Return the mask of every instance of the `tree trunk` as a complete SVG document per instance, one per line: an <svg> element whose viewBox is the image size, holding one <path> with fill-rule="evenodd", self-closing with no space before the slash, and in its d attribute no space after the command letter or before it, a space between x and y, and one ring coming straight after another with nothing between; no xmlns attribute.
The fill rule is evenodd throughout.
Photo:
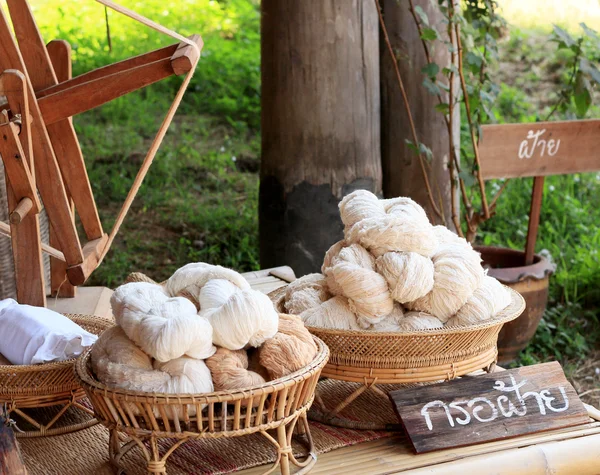
<svg viewBox="0 0 600 475"><path fill-rule="evenodd" d="M400 71L407 94L419 142L429 147L434 155L429 167L428 174L436 203L443 202L444 221L434 214L426 189L418 156L407 147L406 140L413 141L408 119L390 54L385 44L381 45L382 143L383 191L386 197L409 196L423 206L432 221L454 229L451 217L451 190L448 166L450 153L448 129L443 115L434 108L439 102L438 97L429 93L423 85L424 75L421 70L427 63L421 40L407 1L382 0L385 23L393 47L399 62ZM440 34L446 34L446 24L442 23L443 15L430 0L414 0L415 6L420 6L427 14L430 24L434 25ZM440 66L440 71L451 62L447 46L437 40L431 50L432 61ZM454 144L458 146L460 137L460 113L458 105L452 117ZM448 93L442 90L442 100L448 104ZM455 77L454 91L458 91L459 83ZM441 71L437 78L442 78Z"/></svg>
<svg viewBox="0 0 600 475"><path fill-rule="evenodd" d="M360 187L381 194L380 116L378 20L374 2L361 0L262 0L261 52L262 56L262 153L259 207L261 265L267 267L288 264L300 275L319 270L325 253L329 246L342 237L343 226L339 217L338 203L344 195Z"/></svg>

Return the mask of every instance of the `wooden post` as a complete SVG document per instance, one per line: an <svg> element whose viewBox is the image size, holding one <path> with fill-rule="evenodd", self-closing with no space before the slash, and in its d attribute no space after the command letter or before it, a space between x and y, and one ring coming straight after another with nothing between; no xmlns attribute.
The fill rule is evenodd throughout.
<svg viewBox="0 0 600 475"><path fill-rule="evenodd" d="M434 109L440 99L427 91L423 85L425 77L421 70L427 63L425 53L408 1L380 0L389 37L398 59L419 141L429 147L433 153L429 176L436 203L442 201L446 224L449 228L454 229L451 217L451 189L448 169L449 149L448 128L442 114ZM409 196L423 206L432 221L442 224L433 211L425 187L419 159L407 146L406 140L413 141L405 108L400 92L389 51L382 45L381 50L381 85L383 190L385 197ZM446 31L446 24L442 23L443 16L437 7L437 3L429 0L414 0L415 6L420 6L426 13L431 24L443 35ZM451 58L447 48L441 41L435 41L435 48L430 47L431 61L441 66L440 70L450 63ZM459 107L455 107L455 112L452 117L454 144L459 144L460 134L460 122ZM442 101L448 103L448 93L442 90ZM458 77L453 90L458 91ZM442 78L441 71L437 78Z"/></svg>
<svg viewBox="0 0 600 475"><path fill-rule="evenodd" d="M525 258L525 265L529 265L533 264L540 217L543 198L543 193L545 178L544 176L536 176L533 181L532 197L529 217L528 230L526 241Z"/></svg>
<svg viewBox="0 0 600 475"><path fill-rule="evenodd" d="M319 271L326 249L343 236L338 204L343 196L359 188L381 194L380 117L378 19L373 1L355 0L322 0L318 1L262 0L261 37L262 71L262 153L259 207L261 266L267 267L289 264L298 275Z"/></svg>
<svg viewBox="0 0 600 475"><path fill-rule="evenodd" d="M3 409L0 409L0 475L26 475L27 473L15 436L11 428L6 423L6 416L4 413Z"/></svg>

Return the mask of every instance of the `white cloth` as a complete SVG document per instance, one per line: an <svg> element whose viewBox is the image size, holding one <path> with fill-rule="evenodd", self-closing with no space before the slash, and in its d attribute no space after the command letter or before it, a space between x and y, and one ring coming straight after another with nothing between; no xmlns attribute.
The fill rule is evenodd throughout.
<svg viewBox="0 0 600 475"><path fill-rule="evenodd" d="M63 361L80 355L85 348L91 346L98 337L86 331L67 317L46 308L21 305L12 299L0 300L0 353L6 357L12 364L21 365L36 364L50 362Z"/></svg>

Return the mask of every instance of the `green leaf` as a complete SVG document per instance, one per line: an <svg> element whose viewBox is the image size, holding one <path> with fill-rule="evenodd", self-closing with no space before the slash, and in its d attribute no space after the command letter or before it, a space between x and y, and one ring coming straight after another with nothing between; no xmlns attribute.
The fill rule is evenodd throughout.
<svg viewBox="0 0 600 475"><path fill-rule="evenodd" d="M576 46L576 42L565 30L561 28L556 25L553 25L554 40L568 48Z"/></svg>
<svg viewBox="0 0 600 475"><path fill-rule="evenodd" d="M441 94L441 91L437 84L434 82L428 77L426 77L423 82L423 86L427 89L428 92L433 95L437 95Z"/></svg>
<svg viewBox="0 0 600 475"><path fill-rule="evenodd" d="M577 111L578 118L583 118L586 114L592 102L591 87L590 83L583 73L580 70L577 74L574 91L574 100Z"/></svg>
<svg viewBox="0 0 600 475"><path fill-rule="evenodd" d="M430 148L425 145L426 144L420 143L419 144L419 151L423 154L424 154L427 160L430 161L433 159L433 154Z"/></svg>
<svg viewBox="0 0 600 475"><path fill-rule="evenodd" d="M452 71L454 74L458 74L459 72L457 67L455 66L457 65L452 64L447 67L443 68L442 72L443 72L444 75L449 76Z"/></svg>
<svg viewBox="0 0 600 475"><path fill-rule="evenodd" d="M466 56L466 60L467 64L474 66L478 69L479 68L480 68L483 62L483 58L480 56L476 54L471 51L469 51Z"/></svg>
<svg viewBox="0 0 600 475"><path fill-rule="evenodd" d="M439 36L437 30L433 28L429 27L425 28L423 28L421 32L421 39L428 41L432 41L438 39Z"/></svg>
<svg viewBox="0 0 600 475"><path fill-rule="evenodd" d="M459 174L459 176L463 181L466 187L470 187L474 185L475 183L475 179L474 175L465 170L461 170Z"/></svg>
<svg viewBox="0 0 600 475"><path fill-rule="evenodd" d="M600 37L596 31L590 28L584 23L582 22L580 25L584 31L586 35L597 42L600 42Z"/></svg>
<svg viewBox="0 0 600 475"><path fill-rule="evenodd" d="M421 69L422 73L426 74L429 78L434 79L435 79L439 71L439 66L435 63L429 63Z"/></svg>
<svg viewBox="0 0 600 475"><path fill-rule="evenodd" d="M415 13L420 17L422 23L426 25L429 25L429 21L428 16L421 6L417 5L414 9Z"/></svg>
<svg viewBox="0 0 600 475"><path fill-rule="evenodd" d="M439 103L435 105L435 110L442 113L446 115L449 114L449 104L447 103Z"/></svg>
<svg viewBox="0 0 600 475"><path fill-rule="evenodd" d="M405 142L410 150L417 154L419 153L419 149L418 148L413 142L408 139L405 139Z"/></svg>
<svg viewBox="0 0 600 475"><path fill-rule="evenodd" d="M586 59L582 58L579 65L580 70L585 73L589 75L595 83L600 84L600 71L592 64Z"/></svg>

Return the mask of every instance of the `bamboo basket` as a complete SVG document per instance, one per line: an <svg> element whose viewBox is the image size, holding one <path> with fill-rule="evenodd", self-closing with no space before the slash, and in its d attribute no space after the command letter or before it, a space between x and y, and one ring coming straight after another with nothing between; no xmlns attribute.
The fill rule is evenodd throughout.
<svg viewBox="0 0 600 475"><path fill-rule="evenodd" d="M507 287L513 299L508 307L493 318L477 325L426 330L420 330L398 333L331 329L307 326L310 332L323 340L330 349L331 356L320 376L350 383L359 383L357 389L334 408L326 409L320 398L318 388L316 396L318 405L310 414L319 421L350 428L385 429L390 426L368 421L349 420L341 416L341 412L366 390L376 391L387 399L387 394L377 386L384 384L420 384L451 380L478 370L492 371L497 361L497 338L503 325L519 316L525 308L525 301L519 293ZM268 294L279 311L284 311L285 286Z"/></svg>
<svg viewBox="0 0 600 475"><path fill-rule="evenodd" d="M65 434L89 427L97 423L90 408L85 405L86 395L75 376L74 369L75 359L60 362L34 365L0 365L0 405L6 406L7 415L17 419L17 428L16 433L18 437L35 437ZM79 315L66 315L85 330L98 335L115 323L100 317ZM32 427L32 430L19 430L20 425Z"/></svg>
<svg viewBox="0 0 600 475"><path fill-rule="evenodd" d="M283 475L290 475L290 465L298 467L297 474L306 474L316 462L316 455L307 420L307 412L313 401L316 384L329 356L329 350L319 338L313 337L318 347L318 352L312 363L285 377L257 386L241 390L223 391L198 395L146 393L109 388L96 379L91 369L90 350L86 351L76 362L77 375L94 408L97 419L110 430L109 455L111 463L119 473L123 473L119 463L121 458L134 447L140 447L147 462L148 474L166 474L166 460L181 445L191 440L241 436L260 432L277 450L277 460L267 473L272 473L278 466ZM294 429L309 452L302 462L294 456L291 445ZM175 440L165 454L159 454L159 441L164 444L164 439ZM122 442L119 432L126 434L127 440ZM270 430L276 430L272 436Z"/></svg>

